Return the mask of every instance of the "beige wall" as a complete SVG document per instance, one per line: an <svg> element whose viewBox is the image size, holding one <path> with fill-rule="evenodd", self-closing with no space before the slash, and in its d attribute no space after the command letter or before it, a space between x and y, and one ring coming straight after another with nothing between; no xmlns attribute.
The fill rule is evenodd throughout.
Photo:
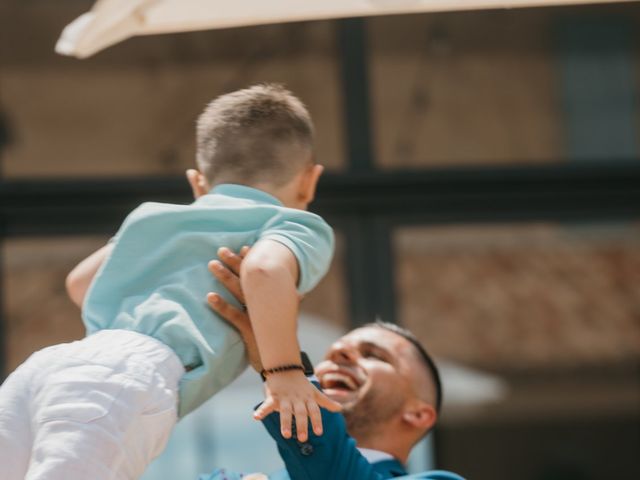
<svg viewBox="0 0 640 480"><path fill-rule="evenodd" d="M5 0L0 9L0 102L16 132L15 142L5 154L3 170L6 177L125 175L179 174L193 164L194 121L206 102L218 94L261 81L284 82L307 103L318 126L318 160L332 170L346 169L345 145L336 22L316 22L134 38L84 61L54 55L52 46L64 25L88 7L83 0L68 0L64 2ZM367 19L366 27L369 57L374 152L378 166L385 169L453 165L557 162L563 158L566 150L557 50L554 43L559 21L572 11L564 8L533 9L393 16ZM640 21L640 11L631 4L580 9L583 19L615 14Z"/></svg>
<svg viewBox="0 0 640 480"><path fill-rule="evenodd" d="M553 49L553 11L540 9L532 11L479 12L372 19L369 23L368 36L371 47L371 73L376 149L379 165L385 168L418 167L437 165L498 164L520 162L543 163L558 161L563 155L563 136L557 73Z"/></svg>
<svg viewBox="0 0 640 480"><path fill-rule="evenodd" d="M284 82L308 104L318 128L318 160L334 171L346 168L344 132L336 22L316 22L134 38L84 61L54 55L52 47L63 26L86 8L86 2L72 0L61 2L9 0L0 6L0 101L15 131L15 141L4 157L4 175L10 177L179 174L193 163L193 122L208 100L216 95L260 81ZM537 9L380 17L367 20L370 85L375 154L379 167L386 168L479 164L546 163L562 160L564 136L556 52L553 43L557 21L567 9ZM633 6L618 5L606 9L640 19ZM593 16L605 10L595 7L583 10Z"/></svg>
<svg viewBox="0 0 640 480"><path fill-rule="evenodd" d="M179 174L193 165L195 120L208 101L220 94L259 82L283 82L307 103L317 127L317 158L330 169L338 170L344 167L341 102L338 79L334 24L326 22L303 25L270 26L246 29L133 39L84 62L58 56L52 52L56 37L64 25L77 14L78 7L86 8L86 2L58 2L35 2L0 6L0 29L5 40L0 47L0 101L16 133L15 140L6 153L2 169L6 177L43 177L154 175Z"/></svg>

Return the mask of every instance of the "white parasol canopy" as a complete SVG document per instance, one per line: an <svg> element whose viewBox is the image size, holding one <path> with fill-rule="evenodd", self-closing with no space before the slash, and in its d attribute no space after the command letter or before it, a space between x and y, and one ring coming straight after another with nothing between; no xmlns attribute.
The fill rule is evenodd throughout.
<svg viewBox="0 0 640 480"><path fill-rule="evenodd" d="M595 3L627 2L632 0L232 0L97 0L92 9L75 20L65 28L56 46L56 51L61 54L85 58L132 36L165 33L311 20L409 13L481 9L508 8Z"/></svg>

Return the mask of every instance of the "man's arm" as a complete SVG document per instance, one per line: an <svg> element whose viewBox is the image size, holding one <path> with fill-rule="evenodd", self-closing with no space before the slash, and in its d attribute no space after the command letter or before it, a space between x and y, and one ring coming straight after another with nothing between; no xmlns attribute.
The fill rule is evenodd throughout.
<svg viewBox="0 0 640 480"><path fill-rule="evenodd" d="M84 298L93 279L98 270L113 248L112 243L106 245L90 255L79 263L68 275L65 283L68 295L73 302L80 308L82 308Z"/></svg>
<svg viewBox="0 0 640 480"><path fill-rule="evenodd" d="M294 439L285 439L280 434L280 421L278 413L273 413L263 420L264 426L276 442L280 454L285 464L291 480L379 480L383 478L361 454L358 450L354 439L348 435L344 418L341 413L335 413L322 409L321 413L324 432L322 436L316 436L311 431L309 441L301 442ZM210 293L207 298L211 308L219 314L238 330L246 346L251 365L258 373L262 368L248 313L226 302L217 293ZM238 255L227 249L221 249L219 253L222 262L215 260L209 263L210 271L240 303L245 303L239 276L240 266L248 249L245 247ZM406 477L417 480L465 480L460 476L447 472L432 471Z"/></svg>
<svg viewBox="0 0 640 480"><path fill-rule="evenodd" d="M280 414L274 413L266 417L263 422L268 431L276 442L281 456L292 480L318 480L335 479L380 480L381 476L375 472L369 463L356 448L355 441L347 435L344 419L341 414L321 409L324 435L318 436L310 431L310 438L304 442L300 442L294 438L284 439L280 433ZM246 345L251 364L256 371L260 371L262 366L251 324L248 314L224 301L218 294L210 293L207 298L212 309L218 313L237 329ZM211 273L243 304L244 302L242 287L238 274L246 249L237 255L226 249L221 249L219 255L228 268L218 261L212 261L209 265Z"/></svg>

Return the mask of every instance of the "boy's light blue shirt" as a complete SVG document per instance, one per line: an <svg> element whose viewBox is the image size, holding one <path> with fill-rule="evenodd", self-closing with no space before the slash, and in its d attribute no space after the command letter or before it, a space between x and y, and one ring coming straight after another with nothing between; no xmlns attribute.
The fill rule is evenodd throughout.
<svg viewBox="0 0 640 480"><path fill-rule="evenodd" d="M333 232L322 218L309 212L284 207L280 201L263 191L240 185L223 184L189 205L146 203L134 210L126 219L114 239L114 248L94 278L83 307L83 317L88 334L104 329L120 329L133 330L153 337L173 348L185 367L192 369L183 376L180 384L179 417L189 413L238 376L246 366L244 346L236 331L210 310L206 302L206 293L214 291L233 304L239 304L208 271L207 265L222 245L234 250L263 239L275 240L287 246L297 259L299 267L298 292L305 293L312 289L326 273L332 257L334 241Z"/></svg>

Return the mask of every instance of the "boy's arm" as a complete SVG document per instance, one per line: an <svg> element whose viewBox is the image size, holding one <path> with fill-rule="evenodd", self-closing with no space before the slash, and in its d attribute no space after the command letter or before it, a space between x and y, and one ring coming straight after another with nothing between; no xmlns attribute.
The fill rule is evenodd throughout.
<svg viewBox="0 0 640 480"><path fill-rule="evenodd" d="M240 279L253 329L257 339L261 359L265 369L281 365L298 363L300 350L296 334L296 322L299 302L296 287L298 276L298 267L296 259L290 250L280 243L270 240L262 240L255 244L245 258L241 266Z"/></svg>
<svg viewBox="0 0 640 480"><path fill-rule="evenodd" d="M87 291L96 273L113 248L113 244L109 243L93 253L79 263L68 275L65 283L68 294L70 298L77 306L81 308Z"/></svg>
<svg viewBox="0 0 640 480"><path fill-rule="evenodd" d="M261 360L265 370L285 365L300 364L300 350L297 337L298 294L296 288L299 272L296 258L288 247L276 241L265 239L257 242L251 249L242 263L240 274L241 285L244 293ZM334 411L340 410L340 406L311 386L302 372L298 370L293 370L267 375L267 398L263 405L256 413L256 418L261 419L273 410L280 411L282 435L288 439L291 435L291 417L295 415L298 440L306 440L309 417L315 432L321 433L321 420L318 405Z"/></svg>

